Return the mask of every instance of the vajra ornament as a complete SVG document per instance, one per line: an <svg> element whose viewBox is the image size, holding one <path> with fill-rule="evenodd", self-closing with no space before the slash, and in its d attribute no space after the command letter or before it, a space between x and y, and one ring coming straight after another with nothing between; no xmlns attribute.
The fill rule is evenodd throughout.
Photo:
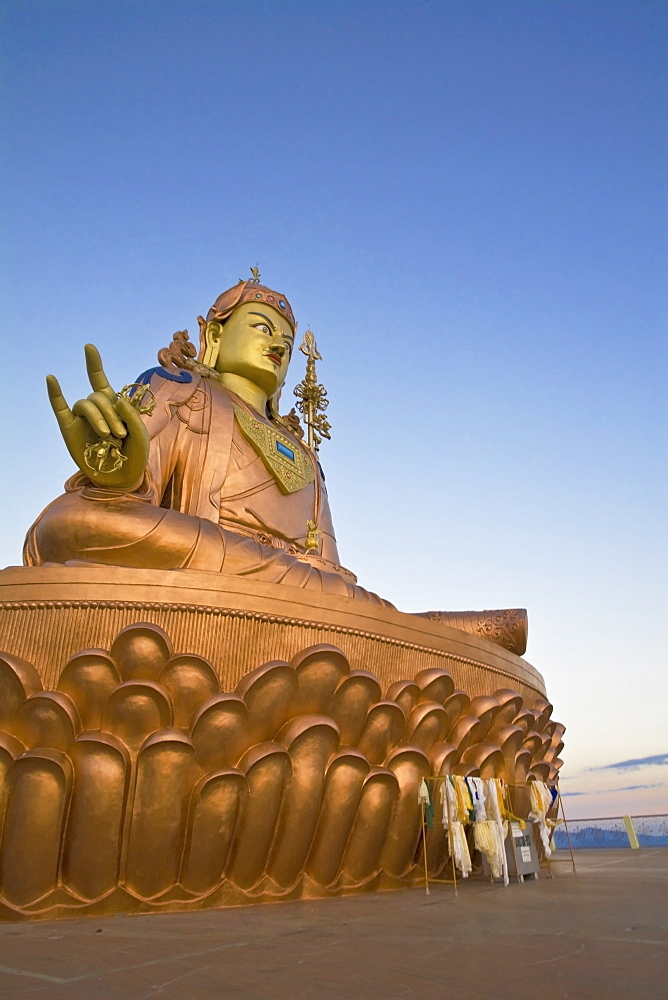
<svg viewBox="0 0 668 1000"><path fill-rule="evenodd" d="M121 450L121 441L112 434L89 444L84 451L84 459L86 466L95 472L105 474L112 473L120 469L126 459ZM155 405L155 397L149 386L139 383L132 383L123 387L117 395L117 399L126 398L140 415L149 415L153 412ZM146 396L151 396L147 401Z"/></svg>

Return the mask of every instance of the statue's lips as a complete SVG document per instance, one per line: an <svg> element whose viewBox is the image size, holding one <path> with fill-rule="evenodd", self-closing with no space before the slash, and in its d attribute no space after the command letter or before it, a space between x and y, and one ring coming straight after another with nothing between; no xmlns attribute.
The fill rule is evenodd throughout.
<svg viewBox="0 0 668 1000"><path fill-rule="evenodd" d="M276 354L272 353L265 353L265 357L269 358L272 362L278 366L280 366L282 362L282 358Z"/></svg>

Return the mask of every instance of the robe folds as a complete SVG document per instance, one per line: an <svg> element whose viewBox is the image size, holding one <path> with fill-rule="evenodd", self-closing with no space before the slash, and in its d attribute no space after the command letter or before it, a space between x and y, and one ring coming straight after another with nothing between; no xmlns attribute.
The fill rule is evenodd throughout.
<svg viewBox="0 0 668 1000"><path fill-rule="evenodd" d="M96 486L81 472L65 483L65 494L52 501L29 530L24 547L25 565L81 562L140 568L201 570L255 578L262 581L312 589L384 605L388 604L357 585L355 576L340 565L322 471L314 455L286 427L264 419L214 379L184 371L175 376L159 368L145 375L156 400L152 414L143 416L150 438L149 460L142 483L131 493L116 492ZM243 434L235 415L235 406L281 434L312 472L312 480L293 492L285 493L258 451ZM307 521L316 522L319 532L318 553L306 553Z"/></svg>

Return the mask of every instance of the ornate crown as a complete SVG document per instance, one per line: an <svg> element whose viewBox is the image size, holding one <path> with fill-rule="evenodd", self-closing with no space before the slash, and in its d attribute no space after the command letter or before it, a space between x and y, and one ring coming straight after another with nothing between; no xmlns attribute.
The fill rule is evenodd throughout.
<svg viewBox="0 0 668 1000"><path fill-rule="evenodd" d="M291 306L285 296L259 283L260 276L257 267L251 269L253 277L246 281L242 279L234 286L220 294L208 312L205 321L201 315L198 319L200 330L200 347L199 354L189 339L187 331L180 331L175 334L171 344L158 353L158 359L161 365L194 368L199 364L194 360L197 356L201 363L206 351L206 324L211 321L224 322L236 307L246 302L256 301L265 303L284 315L294 332L297 326Z"/></svg>
<svg viewBox="0 0 668 1000"><path fill-rule="evenodd" d="M294 330L297 326L291 306L285 296L259 283L259 277L245 281L241 280L238 284L222 293L216 300L207 315L207 322L213 320L221 321L228 318L231 313L235 308L243 303L253 301L263 302L271 306L284 315Z"/></svg>

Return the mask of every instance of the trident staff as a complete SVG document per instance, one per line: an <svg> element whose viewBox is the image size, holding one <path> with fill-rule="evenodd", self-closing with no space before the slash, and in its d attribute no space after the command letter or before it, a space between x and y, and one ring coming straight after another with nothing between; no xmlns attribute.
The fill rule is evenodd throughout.
<svg viewBox="0 0 668 1000"><path fill-rule="evenodd" d="M323 385L317 382L316 367L316 361L322 359L319 353L313 332L308 328L299 349L307 358L305 378L294 388L294 395L298 398L297 406L304 418L308 431L308 445L317 454L323 438L331 439L330 431L331 427L325 416L324 412L329 404L326 391Z"/></svg>

